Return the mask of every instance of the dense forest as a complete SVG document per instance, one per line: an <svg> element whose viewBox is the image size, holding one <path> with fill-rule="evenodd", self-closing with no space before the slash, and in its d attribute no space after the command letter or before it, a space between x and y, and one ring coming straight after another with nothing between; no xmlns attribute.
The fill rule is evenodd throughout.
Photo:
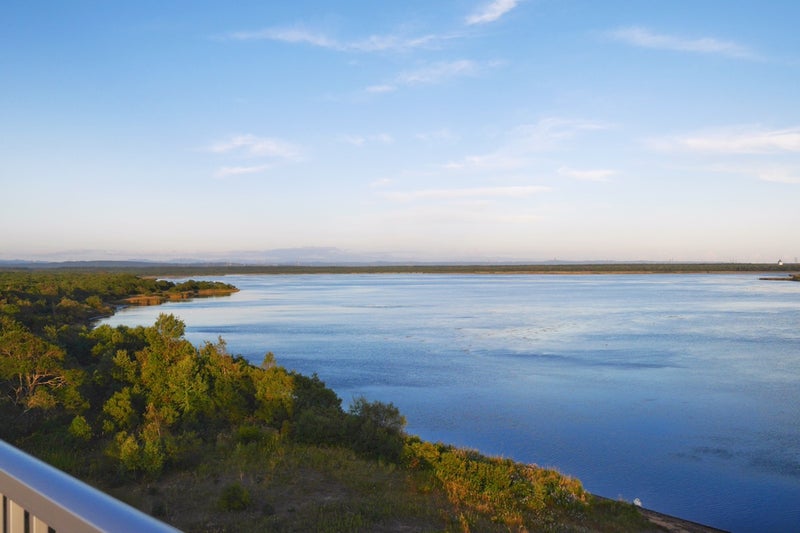
<svg viewBox="0 0 800 533"><path fill-rule="evenodd" d="M186 531L240 531L244 529L282 531L398 531L574 530L589 531L652 530L652 526L633 505L592 497L576 480L552 470L513 462L442 444L425 442L405 433L405 419L394 405L357 398L345 409L340 398L316 375L306 376L281 367L270 352L258 367L228 352L222 339L196 346L184 339L184 325L177 317L162 314L150 327L91 327L95 319L111 314L120 303L227 294L237 289L227 284L189 281L181 284L123 273L43 271L0 272L0 438L1 438Z"/></svg>

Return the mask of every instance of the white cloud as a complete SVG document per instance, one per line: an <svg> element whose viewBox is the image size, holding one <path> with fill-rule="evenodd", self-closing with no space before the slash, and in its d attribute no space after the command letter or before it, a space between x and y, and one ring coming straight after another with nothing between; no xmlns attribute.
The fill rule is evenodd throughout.
<svg viewBox="0 0 800 533"><path fill-rule="evenodd" d="M394 138L390 134L383 133L375 135L368 137L373 141L385 144L391 144L394 142Z"/></svg>
<svg viewBox="0 0 800 533"><path fill-rule="evenodd" d="M432 131L422 132L415 135L416 138L422 141L431 143L436 142L453 142L458 140L459 137L446 128L441 129Z"/></svg>
<svg viewBox="0 0 800 533"><path fill-rule="evenodd" d="M796 153L800 152L800 127L775 130L768 130L758 127L741 126L727 129L691 134L670 138L653 140L649 143L657 149L668 150L681 150L706 153L737 154L764 154L785 152Z"/></svg>
<svg viewBox="0 0 800 533"><path fill-rule="evenodd" d="M328 48L339 49L341 45L337 41L333 40L322 34L316 33L300 28L267 28L256 31L245 31L228 34L228 38L235 40L271 40L295 44L308 44L319 47Z"/></svg>
<svg viewBox="0 0 800 533"><path fill-rule="evenodd" d="M261 40L277 41L293 44L305 44L327 49L343 52L362 52L366 53L390 51L405 51L419 48L434 47L439 43L457 37L457 35L443 35L432 34L410 37L392 34L380 35L372 35L360 40L344 41L333 38L325 34L308 30L304 28L266 28L261 30L234 32L227 35L228 39L244 41Z"/></svg>
<svg viewBox="0 0 800 533"><path fill-rule="evenodd" d="M525 124L518 127L512 132L512 142L517 150L531 152L550 151L555 149L563 142L574 137L583 132L598 131L612 129L611 125L600 122L576 119L570 119L555 117L547 117L533 124Z"/></svg>
<svg viewBox="0 0 800 533"><path fill-rule="evenodd" d="M777 168L770 168L768 169L763 169L756 172L756 174L760 180L769 182L791 184L800 184L800 173L797 169Z"/></svg>
<svg viewBox="0 0 800 533"><path fill-rule="evenodd" d="M540 186L503 186L499 187L483 187L463 188L441 189L426 189L403 192L387 192L382 195L388 198L399 201L405 201L423 199L443 200L466 199L474 198L483 199L491 197L506 197L514 198L525 197L540 193L549 191L550 187Z"/></svg>
<svg viewBox="0 0 800 533"><path fill-rule="evenodd" d="M442 84L455 78L477 76L488 69L500 67L503 63L495 61L482 63L465 59L432 63L413 70L404 71L399 74L389 83L372 85L364 89L370 93L384 93L396 91L401 87Z"/></svg>
<svg viewBox="0 0 800 533"><path fill-rule="evenodd" d="M481 66L475 62L468 60L455 60L457 61L435 63L416 70L401 73L397 78L397 82L404 85L437 84L455 77L476 75L481 69Z"/></svg>
<svg viewBox="0 0 800 533"><path fill-rule="evenodd" d="M558 169L558 174L564 176L586 181L603 182L607 182L611 176L613 176L616 172L612 170L602 169L580 170L564 166L563 166Z"/></svg>
<svg viewBox="0 0 800 533"><path fill-rule="evenodd" d="M740 175L754 177L762 181L774 183L793 184L800 184L800 167L794 166L782 166L770 164L761 165L747 164L734 166L729 164L721 164L708 167L710 171L719 173Z"/></svg>
<svg viewBox="0 0 800 533"><path fill-rule="evenodd" d="M363 146L366 142L366 138L362 136L351 135L345 134L338 137L339 141L348 144L359 147Z"/></svg>
<svg viewBox="0 0 800 533"><path fill-rule="evenodd" d="M610 37L621 42L638 47L665 50L722 55L730 57L748 59L756 59L757 55L748 48L733 42L719 40L711 37L689 38L656 33L646 28L640 27L627 27L608 32Z"/></svg>
<svg viewBox="0 0 800 533"><path fill-rule="evenodd" d="M366 88L366 92L373 93L386 93L396 91L397 87L393 85L387 84L381 84L377 85L373 85Z"/></svg>
<svg viewBox="0 0 800 533"><path fill-rule="evenodd" d="M369 186L372 188L381 188L389 186L395 181L389 178L380 178L370 183Z"/></svg>
<svg viewBox="0 0 800 533"><path fill-rule="evenodd" d="M208 151L219 154L232 153L243 154L258 157L268 157L292 160L300 159L301 150L297 146L282 140L273 138L261 137L250 134L234 135L227 140L221 141L209 147Z"/></svg>
<svg viewBox="0 0 800 533"><path fill-rule="evenodd" d="M526 169L533 161L533 154L558 150L569 140L584 132L597 131L611 129L610 125L598 122L584 120L549 117L532 124L524 124L515 128L509 132L504 143L494 151L485 154L469 155L457 160L445 163L442 167L448 171L471 172L503 172Z"/></svg>
<svg viewBox="0 0 800 533"><path fill-rule="evenodd" d="M484 6L466 18L465 21L467 25L473 25L484 24L496 21L515 8L519 4L518 0L493 0L492 2Z"/></svg>
<svg viewBox="0 0 800 533"><path fill-rule="evenodd" d="M359 147L365 146L367 144L391 144L394 142L394 138L390 135L386 133L378 133L380 134L366 135L368 136L346 134L339 136L339 141L348 144Z"/></svg>
<svg viewBox="0 0 800 533"><path fill-rule="evenodd" d="M427 47L449 37L434 35L427 35L416 37L402 37L394 35L373 35L361 41L354 41L346 44L343 49L362 52L401 51Z"/></svg>
<svg viewBox="0 0 800 533"><path fill-rule="evenodd" d="M526 165L527 160L521 156L511 153L505 153L503 150L492 153L466 156L460 160L456 161L451 161L443 165L443 168L450 171L459 171L472 170L493 172L514 170L522 168Z"/></svg>
<svg viewBox="0 0 800 533"><path fill-rule="evenodd" d="M242 175L260 173L270 168L270 165L259 165L257 166L243 166L225 167L221 167L215 174L216 177L223 178L231 176L235 176Z"/></svg>

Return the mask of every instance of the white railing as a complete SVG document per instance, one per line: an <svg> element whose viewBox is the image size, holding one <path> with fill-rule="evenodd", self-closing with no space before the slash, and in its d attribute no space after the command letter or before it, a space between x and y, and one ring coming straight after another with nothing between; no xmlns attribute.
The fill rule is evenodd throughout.
<svg viewBox="0 0 800 533"><path fill-rule="evenodd" d="M35 458L0 440L0 493L2 504L0 511L0 533L13 533L86 532L138 533L142 532L173 533L179 531L159 521Z"/></svg>

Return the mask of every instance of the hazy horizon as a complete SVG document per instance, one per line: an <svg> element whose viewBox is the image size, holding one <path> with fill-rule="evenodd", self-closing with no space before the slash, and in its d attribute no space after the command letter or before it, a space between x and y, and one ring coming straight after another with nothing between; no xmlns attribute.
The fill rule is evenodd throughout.
<svg viewBox="0 0 800 533"><path fill-rule="evenodd" d="M279 250L316 250L337 260L456 262L630 261L775 263L800 257L797 232L800 185L800 108L796 104L800 60L795 21L800 19L800 2L632 2L625 0L470 0L330 3L311 0L297 3L140 2L123 4L10 2L0 5L5 30L0 35L0 136L0 260L104 260L256 257Z"/></svg>
<svg viewBox="0 0 800 533"><path fill-rule="evenodd" d="M106 252L59 252L32 257L0 258L0 265L29 264L55 265L76 263L94 264L189 265L224 265L248 267L269 266L389 266L428 265L432 266L465 265L612 265L640 264L644 265L739 264L743 265L752 264L774 265L779 264L789 267L800 265L797 257L780 258L776 261L740 261L733 259L716 261L672 259L668 260L588 258L567 259L559 258L519 260L505 257L463 258L433 258L425 259L397 254L353 254L337 249L296 248L288 249L196 255L167 255L161 256L110 254Z"/></svg>

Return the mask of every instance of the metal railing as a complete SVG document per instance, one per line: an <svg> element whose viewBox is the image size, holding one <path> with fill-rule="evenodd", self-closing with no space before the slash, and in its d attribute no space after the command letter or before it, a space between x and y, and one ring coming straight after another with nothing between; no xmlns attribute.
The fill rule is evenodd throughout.
<svg viewBox="0 0 800 533"><path fill-rule="evenodd" d="M164 533L174 533L178 530L86 484L0 440L0 493L2 504L0 511L0 533L92 532L137 533L145 532Z"/></svg>

